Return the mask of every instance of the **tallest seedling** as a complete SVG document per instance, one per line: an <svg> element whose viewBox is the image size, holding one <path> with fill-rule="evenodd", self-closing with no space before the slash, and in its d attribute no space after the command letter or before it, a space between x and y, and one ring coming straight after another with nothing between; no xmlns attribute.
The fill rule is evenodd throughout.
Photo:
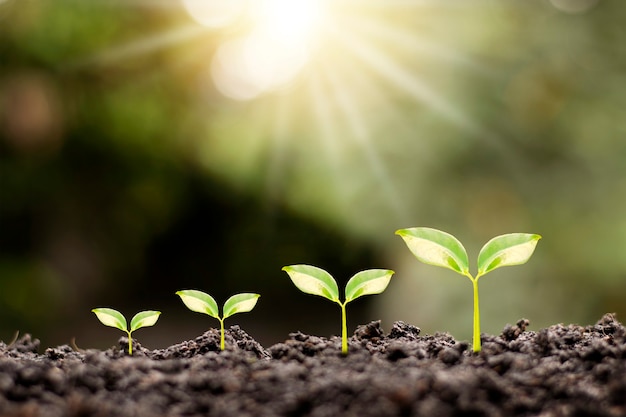
<svg viewBox="0 0 626 417"><path fill-rule="evenodd" d="M536 234L514 233L497 236L486 243L479 252L478 261L478 271L475 277L469 271L469 264L467 252L461 243L453 235L434 229L422 227L397 230L396 234L402 237L410 250L419 260L425 263L450 269L469 278L473 286L474 307L473 322L473 352L479 352L481 348L478 285L478 278L499 267L524 264L532 255L541 236Z"/></svg>

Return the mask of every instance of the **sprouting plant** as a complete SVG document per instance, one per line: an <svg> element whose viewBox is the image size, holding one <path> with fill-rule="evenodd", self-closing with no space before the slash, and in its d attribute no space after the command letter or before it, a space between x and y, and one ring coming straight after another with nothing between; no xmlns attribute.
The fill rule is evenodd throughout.
<svg viewBox="0 0 626 417"><path fill-rule="evenodd" d="M127 333L129 342L128 351L129 355L132 355L132 349L133 343L131 333L139 328L153 326L157 321L161 312L151 310L139 312L132 318L129 331L126 319L119 311L109 308L97 308L92 310L96 315L100 322L104 325L117 328Z"/></svg>
<svg viewBox="0 0 626 417"><path fill-rule="evenodd" d="M201 291L195 290L182 290L175 293L182 299L182 301L192 311L206 314L219 320L220 324L220 350L225 350L224 320L237 313L248 312L254 308L260 295L253 293L242 293L231 296L225 303L223 307L223 315L220 319L219 310L217 303L213 297Z"/></svg>
<svg viewBox="0 0 626 417"><path fill-rule="evenodd" d="M292 265L281 268L288 274L295 286L303 292L309 294L321 296L339 304L341 308L342 322L342 352L345 356L348 352L347 333L346 304L351 301L363 295L370 295L382 293L387 287L394 272L390 270L377 269L373 269L362 271L356 274L347 282L345 290L345 302L339 301L339 292L337 283L329 273L322 269L314 266L306 265Z"/></svg>
<svg viewBox="0 0 626 417"><path fill-rule="evenodd" d="M396 234L402 237L410 250L419 260L425 263L450 269L469 278L472 282L474 307L473 322L473 352L479 352L481 348L478 285L478 278L499 267L525 264L533 253L541 236L536 234L514 233L497 236L487 242L480 251L477 259L478 270L476 276L472 276L469 270L469 264L467 252L461 243L454 236L436 229L420 227L397 230Z"/></svg>

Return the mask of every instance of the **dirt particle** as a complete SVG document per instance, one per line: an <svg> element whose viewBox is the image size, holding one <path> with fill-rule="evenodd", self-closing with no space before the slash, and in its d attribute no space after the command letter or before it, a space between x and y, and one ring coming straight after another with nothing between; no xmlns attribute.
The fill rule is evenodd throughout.
<svg viewBox="0 0 626 417"><path fill-rule="evenodd" d="M414 340L417 338L421 331L421 329L413 325L407 324L402 321L398 321L394 323L389 335L389 338L394 339L398 339L402 338Z"/></svg>
<svg viewBox="0 0 626 417"><path fill-rule="evenodd" d="M383 337L384 335L383 329L382 329L380 320L376 321L373 321L365 325L358 326L353 335L359 340L369 340L377 338L377 339Z"/></svg>
<svg viewBox="0 0 626 417"><path fill-rule="evenodd" d="M502 338L507 341L512 341L518 338L526 329L529 325L529 320L525 319L520 319L514 326L507 324L502 332Z"/></svg>

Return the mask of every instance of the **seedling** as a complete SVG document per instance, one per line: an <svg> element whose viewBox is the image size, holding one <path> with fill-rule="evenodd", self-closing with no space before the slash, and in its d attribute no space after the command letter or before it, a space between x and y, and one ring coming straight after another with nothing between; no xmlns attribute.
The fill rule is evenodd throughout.
<svg viewBox="0 0 626 417"><path fill-rule="evenodd" d="M254 308L260 295L252 293L242 293L234 295L227 300L223 307L223 317L219 317L219 309L217 303L213 297L201 291L195 290L184 290L176 292L185 304L192 311L206 314L219 320L220 324L220 350L225 350L224 320L229 317L237 313L248 312Z"/></svg>
<svg viewBox="0 0 626 417"><path fill-rule="evenodd" d="M117 328L127 333L129 342L128 351L129 355L132 355L132 349L133 343L131 333L139 328L153 326L157 321L161 312L152 310L139 312L132 318L129 331L128 328L126 318L119 312L110 308L97 308L92 310L96 315L100 322L104 325Z"/></svg>
<svg viewBox="0 0 626 417"><path fill-rule="evenodd" d="M515 233L502 235L495 237L486 243L479 252L477 263L478 271L475 277L470 274L468 256L464 247L455 237L449 234L432 228L418 227L398 230L396 234L402 237L411 252L421 261L425 263L450 269L469 278L472 282L474 307L473 322L473 352L479 352L481 348L478 285L478 278L499 267L525 264L532 255L541 236L536 234Z"/></svg>
<svg viewBox="0 0 626 417"><path fill-rule="evenodd" d="M292 281L298 289L305 293L324 297L339 304L341 308L342 320L342 352L345 356L348 352L347 334L346 303L364 295L370 295L382 293L387 287L394 272L390 270L376 269L364 270L352 276L346 285L345 292L345 301L341 302L339 299L338 285L332 276L323 269L308 265L293 265L283 267L282 270L287 272Z"/></svg>

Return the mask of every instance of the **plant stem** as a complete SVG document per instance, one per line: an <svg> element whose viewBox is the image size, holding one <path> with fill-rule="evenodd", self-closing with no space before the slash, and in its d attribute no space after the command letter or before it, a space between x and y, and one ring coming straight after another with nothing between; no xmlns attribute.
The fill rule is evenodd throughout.
<svg viewBox="0 0 626 417"><path fill-rule="evenodd" d="M342 315L342 352L343 356L348 354L347 333L347 327L346 308L346 303L339 303L341 307Z"/></svg>
<svg viewBox="0 0 626 417"><path fill-rule="evenodd" d="M220 336L221 334L220 341L220 350L222 350L222 352L225 348L225 336L224 323L224 319L219 319L218 317L218 319L220 322Z"/></svg>
<svg viewBox="0 0 626 417"><path fill-rule="evenodd" d="M481 349L480 330L480 319L479 306L478 283L478 277L472 278L473 290L473 302L474 306L473 319L473 351L478 353Z"/></svg>
<svg viewBox="0 0 626 417"><path fill-rule="evenodd" d="M126 331L128 335L128 341L129 345L128 349L129 355L133 356L132 355L132 340L131 333L130 331Z"/></svg>

